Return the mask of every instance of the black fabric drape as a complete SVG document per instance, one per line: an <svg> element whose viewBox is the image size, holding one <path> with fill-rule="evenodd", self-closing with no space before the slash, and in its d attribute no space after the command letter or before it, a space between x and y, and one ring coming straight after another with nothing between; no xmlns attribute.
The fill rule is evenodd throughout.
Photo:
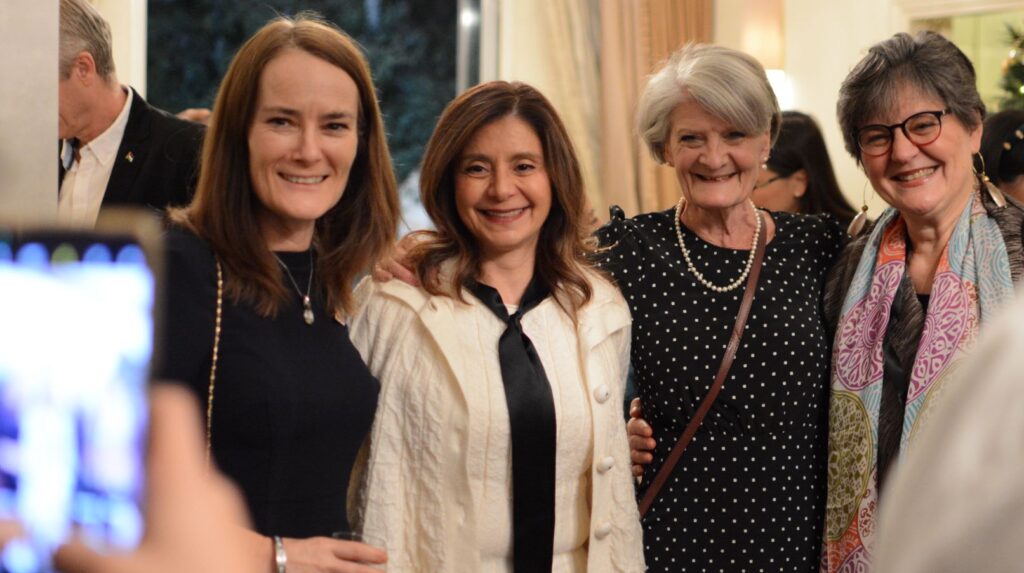
<svg viewBox="0 0 1024 573"><path fill-rule="evenodd" d="M513 565L515 573L536 573L551 570L552 563L555 511L555 478L556 422L552 392L542 364L531 341L521 329L522 316L545 299L550 293L535 276L527 288L517 310L510 317L498 291L484 283L472 282L466 288L508 326L498 341L499 359L510 422L512 449Z"/></svg>

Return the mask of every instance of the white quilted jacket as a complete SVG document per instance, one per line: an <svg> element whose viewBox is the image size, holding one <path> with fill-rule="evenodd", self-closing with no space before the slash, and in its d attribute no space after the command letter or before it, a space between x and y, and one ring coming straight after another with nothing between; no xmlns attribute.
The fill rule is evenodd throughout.
<svg viewBox="0 0 1024 573"><path fill-rule="evenodd" d="M475 537L477 526L466 461L469 417L465 395L466 385L480 378L479 342L458 331L461 313L474 311L471 306L443 296L434 296L396 280L381 284L367 279L355 291L362 308L350 325L351 338L381 385L380 401L369 441L353 477L349 503L350 521L367 539L384 541L388 554L387 570L391 573L415 572L478 573L481 568ZM580 310L576 335L592 414L590 522L587 573L639 573L644 571L641 528L635 501L624 422L621 409L628 362L631 318L626 304L616 287L595 276L593 301Z"/></svg>

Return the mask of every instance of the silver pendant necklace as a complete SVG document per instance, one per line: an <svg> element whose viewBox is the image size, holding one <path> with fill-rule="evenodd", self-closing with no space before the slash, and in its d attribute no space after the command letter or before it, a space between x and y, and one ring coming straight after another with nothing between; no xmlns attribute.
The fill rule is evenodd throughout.
<svg viewBox="0 0 1024 573"><path fill-rule="evenodd" d="M305 294L303 294L288 267L275 253L272 253L277 261L285 272L293 285L296 291L302 299L304 309L303 314L303 319L307 325L313 325L315 318L312 308L310 297L311 288L314 272L312 250L310 250L310 269L307 287Z"/></svg>

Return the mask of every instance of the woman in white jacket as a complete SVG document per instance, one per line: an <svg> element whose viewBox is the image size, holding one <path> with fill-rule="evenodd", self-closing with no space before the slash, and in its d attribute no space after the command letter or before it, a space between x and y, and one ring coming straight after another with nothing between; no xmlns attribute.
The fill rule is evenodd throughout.
<svg viewBox="0 0 1024 573"><path fill-rule="evenodd" d="M421 175L421 198L436 227L409 255L422 286L365 280L356 292L363 308L351 325L351 337L382 386L366 464L357 482L354 522L368 539L381 540L388 550L390 572L534 573L539 572L643 572L641 535L620 408L629 353L631 317L622 295L586 263L587 250L582 179L570 140L552 105L534 88L520 83L492 82L469 90L447 106L427 147Z"/></svg>

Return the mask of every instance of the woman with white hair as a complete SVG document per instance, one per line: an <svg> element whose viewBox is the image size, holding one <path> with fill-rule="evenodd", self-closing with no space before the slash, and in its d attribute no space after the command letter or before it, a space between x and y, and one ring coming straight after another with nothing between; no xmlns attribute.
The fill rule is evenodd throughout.
<svg viewBox="0 0 1024 573"><path fill-rule="evenodd" d="M636 383L652 437L637 439L654 453L641 485L645 552L648 571L817 571L825 500L829 344L820 309L823 282L843 236L833 218L756 209L750 198L780 126L780 111L763 69L751 56L725 48L700 44L683 47L649 80L638 107L638 129L655 159L675 169L682 197L674 208L627 219L613 207L613 220L597 233L602 244L601 266L612 274L630 306L633 318L632 358ZM676 465L669 461L676 442L684 451Z"/></svg>

